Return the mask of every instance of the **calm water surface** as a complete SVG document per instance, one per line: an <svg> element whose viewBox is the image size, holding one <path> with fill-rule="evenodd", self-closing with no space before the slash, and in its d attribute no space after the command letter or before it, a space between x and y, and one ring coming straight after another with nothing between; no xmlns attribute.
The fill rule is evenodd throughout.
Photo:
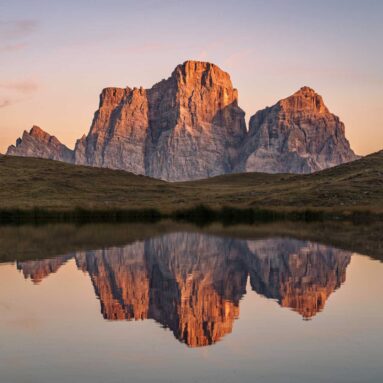
<svg viewBox="0 0 383 383"><path fill-rule="evenodd" d="M144 239L130 240L128 244L98 248L96 238L94 250L73 250L46 256L47 239L33 233L28 243L28 230L14 245L4 233L0 245L8 261L0 264L0 383L91 382L151 382L379 382L383 381L383 263L367 256L313 242L278 235L254 239L242 239L199 232L176 231L148 236ZM41 256L25 256L33 245L37 250L41 241ZM15 247L14 261L8 262Z"/></svg>

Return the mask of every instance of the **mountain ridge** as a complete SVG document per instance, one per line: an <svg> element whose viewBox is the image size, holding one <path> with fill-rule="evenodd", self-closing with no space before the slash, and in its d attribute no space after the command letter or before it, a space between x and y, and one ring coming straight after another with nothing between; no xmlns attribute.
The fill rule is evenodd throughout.
<svg viewBox="0 0 383 383"><path fill-rule="evenodd" d="M175 68L169 78L162 80L148 89L140 88L117 88L109 87L102 90L98 109L95 113L89 133L76 141L75 147L72 151L46 132L36 135L36 126L8 149L7 154L47 158L82 165L119 169L170 181L183 181L206 178L218 175L238 172L257 171L272 173L308 173L357 159L346 138L344 125L337 116L331 114L321 98L312 88L303 87L292 95L254 114L250 119L249 131L246 127L245 113L238 105L238 91L233 86L229 74L214 64L200 61L186 61Z"/></svg>

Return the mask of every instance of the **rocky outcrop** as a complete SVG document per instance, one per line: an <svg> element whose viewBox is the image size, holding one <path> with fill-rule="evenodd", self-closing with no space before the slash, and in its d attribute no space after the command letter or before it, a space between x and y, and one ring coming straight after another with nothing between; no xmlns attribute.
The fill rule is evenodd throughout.
<svg viewBox="0 0 383 383"><path fill-rule="evenodd" d="M93 166L126 170L138 174L146 174L145 167L145 146L148 135L149 124L148 123L148 104L147 93L144 89L116 88L106 88L101 92L99 108L95 114L91 128L88 136L84 136L76 142L75 151L75 163Z"/></svg>
<svg viewBox="0 0 383 383"><path fill-rule="evenodd" d="M68 148L55 137L50 135L37 126L33 126L30 131L31 132L24 131L23 136L16 141L16 145L11 145L8 149L6 154L10 155L28 157L34 157L50 159L72 163L74 159L74 152Z"/></svg>
<svg viewBox="0 0 383 383"><path fill-rule="evenodd" d="M233 172L308 173L357 159L346 138L344 125L337 116L330 113L320 96L312 89L305 87L272 107L257 112L250 120L249 129L247 133L243 110L238 105L238 92L233 87L229 75L213 64L205 62L188 61L181 65L177 66L169 78L156 84L151 89L135 88L106 88L101 92L99 107L94 116L89 133L77 141L73 152L49 134L36 127L17 141L16 146L9 147L7 154L48 158L77 164L118 169L171 181L182 181L200 179Z"/></svg>
<svg viewBox="0 0 383 383"><path fill-rule="evenodd" d="M74 163L120 169L172 181L189 180L227 173L231 171L241 143L246 134L244 113L237 105L237 91L232 86L229 75L213 64L190 61L176 67L169 79L161 81L150 89L110 88L104 89L101 95L99 108L95 115L89 134L76 143Z"/></svg>
<svg viewBox="0 0 383 383"><path fill-rule="evenodd" d="M213 64L189 61L177 67L170 78L157 84L149 91L150 115L150 137L148 149L147 168L147 175L173 181L188 180L213 176L230 172L236 160L240 146L246 134L246 129L243 111L238 106L238 97L237 90L233 88L229 75Z"/></svg>
<svg viewBox="0 0 383 383"><path fill-rule="evenodd" d="M291 96L280 101L275 105L259 111L250 119L249 132L241 152L241 158L236 167L236 171L251 172L284 173L309 173L338 165L358 158L352 150L345 136L345 127L338 117L330 113L323 101L322 97L309 87L303 87Z"/></svg>

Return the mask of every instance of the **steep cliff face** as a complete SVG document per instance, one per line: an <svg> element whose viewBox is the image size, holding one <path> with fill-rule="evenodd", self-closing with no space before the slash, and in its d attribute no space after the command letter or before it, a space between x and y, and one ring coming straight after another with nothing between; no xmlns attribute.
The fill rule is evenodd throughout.
<svg viewBox="0 0 383 383"><path fill-rule="evenodd" d="M230 172L237 156L239 147L246 134L246 129L243 111L238 106L237 101L238 97L237 90L233 88L229 75L213 64L189 61L177 67L170 78L157 84L149 91L150 107L150 136L147 161L147 175L173 181L187 180L207 177Z"/></svg>
<svg viewBox="0 0 383 383"><path fill-rule="evenodd" d="M74 152L64 145L55 137L50 135L37 126L33 126L30 131L31 132L24 131L23 136L16 141L16 145L11 145L8 149L6 154L10 155L28 157L34 157L43 158L73 163L74 157Z"/></svg>
<svg viewBox="0 0 383 383"><path fill-rule="evenodd" d="M148 90L140 89L132 89L107 88L101 93L99 109L95 114L89 134L77 142L75 150L75 163L80 164L116 168L167 180L174 181L197 179L230 172L237 155L238 148L246 133L244 113L237 105L237 92L232 86L229 75L213 64L189 61L177 67L169 79L160 82Z"/></svg>
<svg viewBox="0 0 383 383"><path fill-rule="evenodd" d="M84 137L77 141L75 148L75 163L101 167L126 170L138 174L145 174L145 144L148 133L148 101L145 89L115 88L106 88L101 92L99 109L95 114L88 136Z"/></svg>
<svg viewBox="0 0 383 383"><path fill-rule="evenodd" d="M320 170L354 160L358 158L352 150L345 136L345 127L338 117L330 113L323 101L322 97L311 88L303 87L291 96L278 102L273 106L257 112L250 120L249 132L241 152L241 159L236 167L236 171L278 173L282 172L293 173L308 173Z"/></svg>

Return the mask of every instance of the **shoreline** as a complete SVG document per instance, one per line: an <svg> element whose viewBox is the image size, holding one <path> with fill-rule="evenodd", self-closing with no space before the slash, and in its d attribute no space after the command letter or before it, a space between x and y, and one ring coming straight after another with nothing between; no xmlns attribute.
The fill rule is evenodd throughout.
<svg viewBox="0 0 383 383"><path fill-rule="evenodd" d="M178 209L168 212L152 208L130 209L120 209L116 208L104 209L91 208L57 209L36 208L26 209L13 208L7 209L0 209L0 224L14 224L33 223L37 224L52 223L95 223L130 222L151 223L166 220L205 224L215 222L226 224L250 224L254 223L288 221L312 222L335 221L364 222L374 222L383 221L383 212L374 213L368 210L356 209L347 209L305 208L294 209L282 207L278 209L262 208L245 208L225 206L218 208L214 208L201 204L193 207Z"/></svg>

